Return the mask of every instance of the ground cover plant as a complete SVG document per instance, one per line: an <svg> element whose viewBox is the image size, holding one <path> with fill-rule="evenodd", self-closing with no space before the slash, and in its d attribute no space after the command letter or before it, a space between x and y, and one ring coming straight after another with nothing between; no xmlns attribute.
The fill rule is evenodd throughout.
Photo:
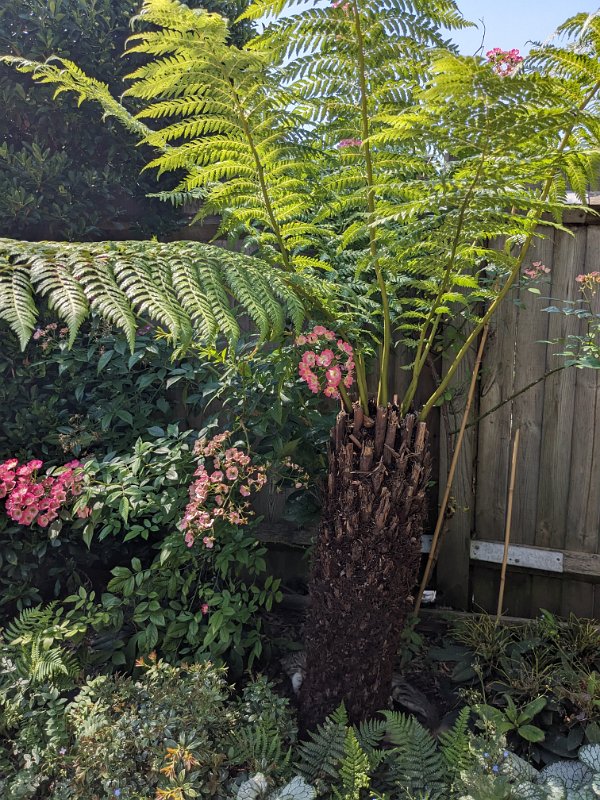
<svg viewBox="0 0 600 800"><path fill-rule="evenodd" d="M429 471L426 418L446 392L461 361L528 264L528 253L543 214L559 225L568 183L582 198L597 161L600 19L578 14L561 28L571 45L549 44L522 62L514 52L491 51L487 57L464 58L447 46L440 31L465 25L453 2L349 2L282 16L285 3L257 0L242 17L268 19L264 31L241 49L229 44L225 20L167 0L146 0L129 51L145 63L135 68L126 95L143 106L135 115L69 60L41 64L15 57L4 59L39 81L98 103L159 154L150 164L160 173L183 170L185 175L166 200L202 199L202 214L221 213L223 233L244 233L253 256L195 244L127 243L88 246L2 242L3 317L26 343L36 324L35 292L43 295L75 337L90 308L124 330L132 349L140 318L168 332L175 353L220 339L233 350L240 334L239 305L256 324L263 340L295 335L302 378L310 388L340 400L342 409L332 434L327 487L311 585L312 613L307 630L308 675L302 690L302 724L310 727L345 700L353 721L384 707L408 599L415 580ZM413 407L423 371L445 324L470 323L447 372L419 410ZM407 349L408 387L396 401L389 374L389 358L395 334ZM366 372L376 364L377 392L369 398Z"/></svg>
<svg viewBox="0 0 600 800"><path fill-rule="evenodd" d="M277 697L264 679L251 683L237 696L233 694L222 671L209 664L171 666L152 655L139 661L135 677L101 675L78 685L72 670L61 676L59 670L40 675L15 661L15 649L3 644L0 680L0 706L2 710L1 778L3 797L16 798L132 798L233 797L244 779L259 771L272 783L283 782L293 774L288 750L295 739L295 725L285 701ZM72 664L72 656L64 646L54 654Z"/></svg>
<svg viewBox="0 0 600 800"><path fill-rule="evenodd" d="M435 662L446 664L455 687L462 687L463 696L471 706L477 706L481 715L506 736L510 748L540 767L557 760L575 758L581 746L600 743L600 633L594 620L580 620L573 616L566 620L559 620L546 611L538 619L518 625L495 625L493 619L483 615L451 625L442 645L430 648L429 655Z"/></svg>

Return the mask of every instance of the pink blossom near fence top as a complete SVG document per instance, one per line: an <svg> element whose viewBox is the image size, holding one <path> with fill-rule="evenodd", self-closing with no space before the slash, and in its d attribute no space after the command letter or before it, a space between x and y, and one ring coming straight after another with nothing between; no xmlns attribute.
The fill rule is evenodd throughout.
<svg viewBox="0 0 600 800"><path fill-rule="evenodd" d="M495 72L502 77L506 77L515 73L518 67L524 60L520 54L518 49L514 49L506 51L496 47L486 53L486 57L492 65Z"/></svg>

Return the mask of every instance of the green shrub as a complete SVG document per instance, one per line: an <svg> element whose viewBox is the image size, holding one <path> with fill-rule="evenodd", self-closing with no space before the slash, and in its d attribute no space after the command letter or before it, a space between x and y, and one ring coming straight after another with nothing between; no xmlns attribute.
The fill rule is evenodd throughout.
<svg viewBox="0 0 600 800"><path fill-rule="evenodd" d="M27 239L69 239L120 238L124 230L143 237L178 225L178 213L146 195L157 190L156 180L140 173L147 159L131 135L111 123L90 125L79 115L74 101L64 97L53 102L51 89L32 91L32 82L1 65L0 70L0 103L4 110L0 124L0 229L4 235ZM130 68L118 57L130 32L129 20L139 7L137 0L16 0L0 6L0 53L26 53L43 60L56 53L77 61L121 95L124 88L123 78ZM234 19L244 6L233 0L203 0L189 5L214 10ZM246 39L251 28L245 23L234 28L233 36L239 44Z"/></svg>
<svg viewBox="0 0 600 800"><path fill-rule="evenodd" d="M522 625L496 626L493 619L483 614L453 625L445 647L432 649L431 655L437 660L455 663L451 678L461 686L470 704L481 706L483 715L493 719L496 726L506 733L511 747L540 767L561 758L575 758L582 744L600 744L600 633L596 622L571 616L566 620L558 619L544 610L538 619Z"/></svg>
<svg viewBox="0 0 600 800"><path fill-rule="evenodd" d="M61 696L63 725L60 737L49 738L42 733L54 707L46 702L47 719L40 715L27 726L36 728L43 746L38 746L33 757L27 748L31 741L15 734L14 722L10 724L4 752L4 762L11 770L0 784L5 798L45 797L49 800L94 800L98 798L148 798L227 797L259 766L269 782L286 780L291 774L288 751L295 736L295 728L285 701L275 696L267 682L261 678L250 684L236 697L227 684L224 671L207 664L172 666L152 657L140 663L140 673L135 677L102 675L88 680L71 703ZM276 755L274 759L262 758L256 751L256 742L263 742L265 750ZM42 691L38 688L33 692L41 701ZM248 742L255 744L249 753Z"/></svg>

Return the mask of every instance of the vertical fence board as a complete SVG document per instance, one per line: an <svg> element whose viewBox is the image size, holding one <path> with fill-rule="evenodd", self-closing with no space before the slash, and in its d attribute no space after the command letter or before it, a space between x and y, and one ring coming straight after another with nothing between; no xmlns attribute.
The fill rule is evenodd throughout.
<svg viewBox="0 0 600 800"><path fill-rule="evenodd" d="M568 370L563 370L548 377L545 385L535 544L544 547L563 548L566 540L567 512L574 404L575 398L575 376ZM584 267L586 239L586 229L576 228L573 235L557 231L554 267L552 274L552 298L558 301L573 298L576 286L574 278ZM532 611L534 615L538 607L548 607L548 599L552 597L552 606L561 610L561 601L553 596L557 586L547 578L534 576L532 590ZM549 318L548 333L550 340L561 339L577 330L577 320L560 314L551 314ZM559 344L547 346L546 369L550 370L561 364L559 353L565 348Z"/></svg>
<svg viewBox="0 0 600 800"><path fill-rule="evenodd" d="M516 543L534 544L535 538L544 398L544 375L546 371L546 345L549 315L542 311L549 304L544 295L548 296L551 278L535 284L542 294L537 295L527 290L527 284L520 290L520 301L517 313L517 326L513 391L517 393L534 382L539 382L516 397L512 403L512 419L514 430L519 429L521 438L517 467L511 540ZM532 584L532 575L521 574L509 576L505 603L512 616L527 616L530 612ZM545 238L537 240L531 250L527 266L539 261L552 270L554 266L554 229L548 228L540 231Z"/></svg>
<svg viewBox="0 0 600 800"><path fill-rule="evenodd" d="M474 488L474 465L477 442L476 426L466 430L458 460L451 493L453 512L446 522L436 573L439 587L443 587L443 602L459 609L467 609L469 605L470 563L470 543L474 522L475 499ZM460 427L466 403L475 361L476 348L471 348L456 371L451 386L455 392L452 401L440 417L440 433L439 440L440 460L439 473L440 477L438 501L441 502L456 441L455 431ZM470 415L477 414L477 402Z"/></svg>
<svg viewBox="0 0 600 800"><path fill-rule="evenodd" d="M595 369L576 370L571 459L569 473L569 494L567 512L566 548L573 551L594 553L598 552L600 516L600 375ZM593 616L595 590L593 584L580 581L568 580L563 583L562 610L563 614L574 613L580 616ZM600 269L600 228L590 225L587 229L587 242L583 272L588 272ZM597 293L593 302L594 312L600 312L600 297ZM585 333L585 321L579 324L579 333ZM571 277L575 287L575 273Z"/></svg>
<svg viewBox="0 0 600 800"><path fill-rule="evenodd" d="M475 529L478 538L489 540L501 540L503 536L512 428L510 403L506 403L479 421L478 428L476 474ZM479 410L481 416L509 398L513 394L514 360L517 317L517 308L514 301L516 296L512 291L491 320L488 341L481 370ZM472 592L474 607L491 610L494 606L498 590L497 581L489 581L489 571L483 571L474 567L472 573Z"/></svg>

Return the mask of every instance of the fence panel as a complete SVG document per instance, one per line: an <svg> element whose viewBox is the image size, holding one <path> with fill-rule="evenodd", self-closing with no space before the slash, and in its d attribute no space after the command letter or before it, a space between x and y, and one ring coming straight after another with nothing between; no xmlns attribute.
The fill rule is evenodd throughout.
<svg viewBox="0 0 600 800"><path fill-rule="evenodd" d="M475 461L473 510L460 507L465 494L462 486L456 487L457 511L465 519L472 515L472 539L499 542L503 540L511 446L517 427L521 437L514 502L511 545L557 551L564 568L563 574L511 567L505 597L506 612L514 616L535 616L542 607L563 615L573 612L583 616L600 616L600 570L596 569L598 560L585 555L600 553L600 374L591 370L560 369L562 345L546 344L582 330L584 325L573 317L542 312L551 301L522 289L501 308L494 321L484 357L479 390L479 419L476 436L466 443L465 463ZM590 216L570 226L570 232L545 230L545 238L537 242L528 260L539 261L551 268L550 294L554 303L579 297L577 274L600 269L600 228ZM472 560L469 593L473 606L494 611L499 583L499 565ZM449 568L438 572L438 588L451 599L457 588L448 580ZM458 538L464 552L464 528ZM585 575L567 574L584 571Z"/></svg>

